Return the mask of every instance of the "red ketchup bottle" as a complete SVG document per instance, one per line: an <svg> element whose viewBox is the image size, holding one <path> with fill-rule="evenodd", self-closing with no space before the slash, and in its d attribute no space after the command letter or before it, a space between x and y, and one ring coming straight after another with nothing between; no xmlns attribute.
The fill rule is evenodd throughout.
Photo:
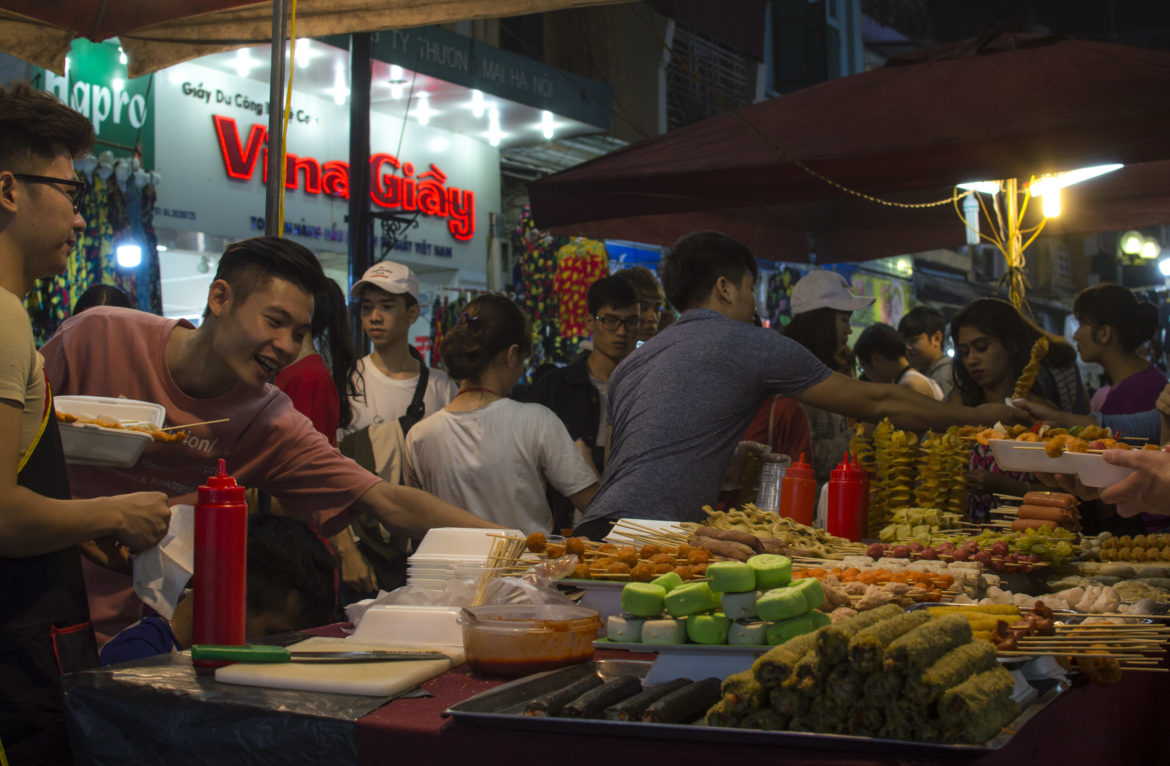
<svg viewBox="0 0 1170 766"><path fill-rule="evenodd" d="M868 470L860 464L859 460L856 455L852 455L852 468L862 486L861 499L862 500L860 517L859 538L863 538L867 537L869 522L868 518L870 495L870 475Z"/></svg>
<svg viewBox="0 0 1170 766"><path fill-rule="evenodd" d="M791 518L801 524L812 525L817 498L817 485L812 467L804 461L804 454L801 453L799 460L788 468L782 480L779 512L782 517Z"/></svg>
<svg viewBox="0 0 1170 766"><path fill-rule="evenodd" d="M826 529L830 534L856 541L861 538L861 528L864 523L863 506L863 486L850 461L849 453L845 453L841 462L831 473L828 485L828 496Z"/></svg>
<svg viewBox="0 0 1170 766"><path fill-rule="evenodd" d="M224 460L220 458L216 475L209 477L206 485L198 487L198 501L194 507L195 519L193 638L195 644L241 645L245 643L245 625L247 510L244 487L239 485L227 474ZM228 664L220 661L193 661L197 667L212 668Z"/></svg>

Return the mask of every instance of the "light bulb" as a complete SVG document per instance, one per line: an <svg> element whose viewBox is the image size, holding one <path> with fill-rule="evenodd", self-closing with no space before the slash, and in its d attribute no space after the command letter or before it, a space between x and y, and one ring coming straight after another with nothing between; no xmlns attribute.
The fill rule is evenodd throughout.
<svg viewBox="0 0 1170 766"><path fill-rule="evenodd" d="M543 110L541 115L540 128L545 139L550 140L553 138L555 125L552 113L546 110Z"/></svg>
<svg viewBox="0 0 1170 766"><path fill-rule="evenodd" d="M474 117L479 118L483 116L485 109L483 93L477 89L472 91L471 108Z"/></svg>
<svg viewBox="0 0 1170 766"><path fill-rule="evenodd" d="M1158 265L1159 272L1165 277L1170 277L1170 258L1159 260Z"/></svg>
<svg viewBox="0 0 1170 766"><path fill-rule="evenodd" d="M1157 258L1160 254L1161 250L1159 243L1151 239L1143 243L1140 250L1140 257L1148 260Z"/></svg>
<svg viewBox="0 0 1170 766"><path fill-rule="evenodd" d="M1048 218L1058 217L1061 213L1061 192L1060 187L1052 187L1045 190L1042 196L1042 211L1044 216Z"/></svg>
<svg viewBox="0 0 1170 766"><path fill-rule="evenodd" d="M116 256L119 267L130 269L137 267L141 262L141 248L138 244L132 243L127 243L116 246Z"/></svg>
<svg viewBox="0 0 1170 766"><path fill-rule="evenodd" d="M1122 236L1121 248L1123 253L1129 255L1136 255L1140 253L1144 240L1142 236L1137 232L1128 232Z"/></svg>

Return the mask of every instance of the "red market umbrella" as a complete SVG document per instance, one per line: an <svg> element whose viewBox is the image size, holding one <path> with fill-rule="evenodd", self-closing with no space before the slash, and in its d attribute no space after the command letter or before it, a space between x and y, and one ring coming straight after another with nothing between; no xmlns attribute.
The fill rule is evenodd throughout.
<svg viewBox="0 0 1170 766"><path fill-rule="evenodd" d="M128 75L133 78L196 57L235 48L272 42L273 0L79 0L0 0L0 50L63 75L65 56L74 37L84 37L97 42L117 36L129 58ZM439 24L471 19L503 17L577 7L629 2L622 0L299 0L297 7L297 36L312 37Z"/></svg>
<svg viewBox="0 0 1170 766"><path fill-rule="evenodd" d="M964 228L951 205L915 210L881 205L847 194L802 169L772 146L780 147L815 171L851 189L893 201L910 203L946 199L959 182L1037 175L1104 163L1127 163L1126 169L1066 190L1066 215L1049 223L1052 232L1115 229L1170 222L1170 142L1164 137L1170 114L1170 52L991 29L977 38L934 48L863 74L833 80L742 109L743 121L731 112L639 143L530 184L529 189L536 224L563 233L664 243L695 229L714 228L743 241L762 258L800 262L812 251L819 262L861 260L964 243Z"/></svg>

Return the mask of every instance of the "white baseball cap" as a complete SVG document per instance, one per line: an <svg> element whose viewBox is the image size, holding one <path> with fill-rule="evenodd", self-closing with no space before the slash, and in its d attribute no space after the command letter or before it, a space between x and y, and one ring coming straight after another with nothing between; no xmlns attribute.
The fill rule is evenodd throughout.
<svg viewBox="0 0 1170 766"><path fill-rule="evenodd" d="M350 292L351 297L360 298L363 287L369 285L393 294L408 294L418 301L419 297L419 283L417 278L410 268L402 264L391 261L383 261L373 265L365 272L360 280L353 285Z"/></svg>
<svg viewBox="0 0 1170 766"><path fill-rule="evenodd" d="M848 284L844 277L835 272L823 270L811 272L797 281L792 290L791 301L793 316L821 308L829 308L850 312L870 306L875 301L874 297L859 297L850 292Z"/></svg>

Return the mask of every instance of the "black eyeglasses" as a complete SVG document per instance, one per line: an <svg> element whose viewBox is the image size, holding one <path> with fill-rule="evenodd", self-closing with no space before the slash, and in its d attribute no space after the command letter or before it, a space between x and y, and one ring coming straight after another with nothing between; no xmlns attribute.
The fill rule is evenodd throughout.
<svg viewBox="0 0 1170 766"><path fill-rule="evenodd" d="M22 181L49 185L66 195L71 201L74 213L78 212L82 201L87 191L87 184L83 181L25 174L13 174L14 178ZM68 191L59 185L70 187Z"/></svg>
<svg viewBox="0 0 1170 766"><path fill-rule="evenodd" d="M636 315L623 319L613 315L599 316L594 317L600 322L604 329L610 332L616 332L620 327L624 327L628 332L634 332L640 330L641 318Z"/></svg>

